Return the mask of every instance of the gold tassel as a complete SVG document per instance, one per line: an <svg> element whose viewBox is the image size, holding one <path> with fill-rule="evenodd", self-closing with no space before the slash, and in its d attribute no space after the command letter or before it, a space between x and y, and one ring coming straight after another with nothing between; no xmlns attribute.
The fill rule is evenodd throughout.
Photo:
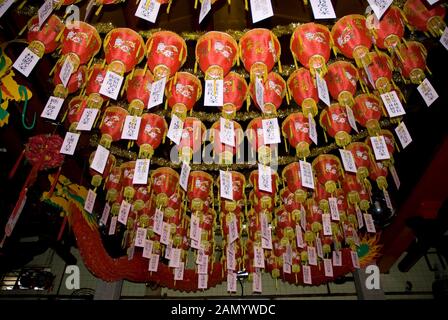
<svg viewBox="0 0 448 320"><path fill-rule="evenodd" d="M248 11L249 10L248 6L248 2L249 1L245 0L245 10Z"/></svg>
<svg viewBox="0 0 448 320"><path fill-rule="evenodd" d="M170 13L170 9L172 4L172 0L170 0L168 4L166 13L169 14Z"/></svg>
<svg viewBox="0 0 448 320"><path fill-rule="evenodd" d="M95 14L97 17L100 13L102 9L103 5L102 6L101 4L95 13Z"/></svg>
<svg viewBox="0 0 448 320"><path fill-rule="evenodd" d="M194 9L197 9L198 1L199 0L195 0Z"/></svg>

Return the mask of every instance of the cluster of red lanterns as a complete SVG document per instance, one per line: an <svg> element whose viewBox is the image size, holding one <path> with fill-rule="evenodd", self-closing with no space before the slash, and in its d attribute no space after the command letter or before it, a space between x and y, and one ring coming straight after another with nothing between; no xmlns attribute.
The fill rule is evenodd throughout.
<svg viewBox="0 0 448 320"><path fill-rule="evenodd" d="M187 266L189 249L194 250L198 273L207 275L219 261L229 273L244 269L255 275L264 268L275 278L291 276L306 282L303 267L311 267L311 275L317 273L322 262L346 250L355 252L359 239L358 232L365 232L361 225L368 225L372 180L387 195L387 176L394 160L377 161L372 153L371 137L384 136L390 156L396 151L393 133L381 129L379 122L384 113L380 94L395 91L402 97L392 78L393 71L399 71L405 81L418 84L426 78L426 50L420 42L404 40L405 25L435 36L443 30L445 10L439 5L429 10L418 0L408 0L402 10L392 5L379 22L373 16L349 15L338 19L331 29L315 22L298 25L291 37L290 48L297 68L286 81L272 69L280 64L281 46L275 34L267 29L253 29L245 33L238 42L225 32L209 31L198 39L195 52L196 64L216 91L218 80L223 82L222 118L233 123L236 143L230 148L220 138L220 120L212 124L213 153L219 156L219 163L231 163L244 139L243 128L234 119L245 102L253 101L261 116L251 120L248 125L248 139L261 164L270 164L273 154L262 133L263 119L275 118L284 98L295 101L301 111L289 114L280 126L283 137L299 158L309 157L311 144L310 127L316 116L325 133L334 139L337 145L352 153L358 173L345 172L338 157L323 153L313 160L311 173L315 182L314 188L304 187L300 162L289 163L280 176L272 170L270 193L259 186L261 172L254 170L246 178L242 173L231 171L233 200L223 198L216 191L219 184L208 172L190 171L186 188L180 186L181 178L175 170L164 166L151 171L148 183L140 185L133 184L136 161L120 163L110 154L102 174L91 169L92 185L96 188L105 185L107 202L114 221L109 234L115 233L115 224L118 220L126 230L123 245L132 249L142 232L151 244L150 260L155 256L172 258L177 251L178 260L174 267ZM168 124L164 118L147 110L153 84L165 78L165 103L183 124L178 146L180 159L188 164L194 153L199 152L206 137L206 126L190 114L203 94L202 83L195 74L180 71L188 55L186 43L179 35L169 31L154 32L146 41L136 32L125 27L111 30L102 41L96 29L87 23L76 21L65 25L53 14L39 31L35 17L29 22L29 48L40 56L60 49L61 56L54 68L54 95L61 98L76 94L68 103L64 117L74 133L86 108L98 110L95 122L101 133L100 145L108 149L121 138L127 116L139 117L141 122L135 142L139 148L138 159L150 159L168 134ZM100 91L109 72L125 78L120 94L127 100L127 110ZM367 129L369 136L365 142L351 142L352 127L348 110L352 112L356 123ZM332 102L320 111L318 82L326 81ZM215 261L215 228L219 224L223 239L221 259ZM72 74L65 86L58 75L66 60L72 64ZM241 62L250 76L249 85L243 77L231 69ZM104 63L91 63L102 45L104 50ZM329 63L332 50L346 59ZM147 57L143 68L136 67ZM246 186L252 186L251 193L246 193Z"/></svg>

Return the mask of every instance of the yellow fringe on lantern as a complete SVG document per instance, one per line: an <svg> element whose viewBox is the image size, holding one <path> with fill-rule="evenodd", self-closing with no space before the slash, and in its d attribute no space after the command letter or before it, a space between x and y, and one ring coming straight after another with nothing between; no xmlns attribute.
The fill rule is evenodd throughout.
<svg viewBox="0 0 448 320"><path fill-rule="evenodd" d="M100 13L102 9L103 5L100 5L96 12L95 11L95 16L98 16Z"/></svg>

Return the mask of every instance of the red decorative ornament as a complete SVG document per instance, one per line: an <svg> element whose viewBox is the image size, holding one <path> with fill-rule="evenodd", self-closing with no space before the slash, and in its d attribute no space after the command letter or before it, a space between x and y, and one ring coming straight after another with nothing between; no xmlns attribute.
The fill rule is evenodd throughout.
<svg viewBox="0 0 448 320"><path fill-rule="evenodd" d="M342 184L344 192L346 193L348 202L352 205L357 205L361 202L360 194L363 188L362 184L360 183L356 174L349 173L345 173L344 178Z"/></svg>
<svg viewBox="0 0 448 320"><path fill-rule="evenodd" d="M249 86L250 90L250 94L255 104L264 114L269 115L276 114L276 110L280 107L286 94L286 83L280 75L274 72L270 72L267 77L263 84L264 88L264 94L263 98L264 106L259 106L256 98L255 85L252 81Z"/></svg>
<svg viewBox="0 0 448 320"><path fill-rule="evenodd" d="M134 30L127 28L117 28L110 31L105 37L103 47L104 45L105 58L108 65L108 70L112 71L120 75L130 72L142 60L145 55L145 45L142 37Z"/></svg>
<svg viewBox="0 0 448 320"><path fill-rule="evenodd" d="M126 97L129 104L128 109L131 115L135 115L140 116L148 104L150 96L151 85L153 82L153 77L151 73L142 69L136 69L131 77L131 75L127 76L126 89Z"/></svg>
<svg viewBox="0 0 448 320"><path fill-rule="evenodd" d="M188 163L192 160L193 154L197 152L201 149L201 145L204 140L204 136L206 132L206 128L204 124L198 119L193 117L187 117L184 122L181 139L178 147L180 160Z"/></svg>
<svg viewBox="0 0 448 320"><path fill-rule="evenodd" d="M264 139L262 127L262 118L258 117L249 122L247 128L247 132L249 144L249 148L252 154L257 151L258 155L258 161L263 164L267 164L271 162L272 151L270 147L264 143ZM256 158L252 156L251 159Z"/></svg>
<svg viewBox="0 0 448 320"><path fill-rule="evenodd" d="M342 167L339 158L333 155L325 154L321 154L312 161L312 166L316 175L317 181L321 184L325 186L326 192L331 193L335 193L337 186L337 184L340 180L342 171Z"/></svg>
<svg viewBox="0 0 448 320"><path fill-rule="evenodd" d="M282 123L282 133L285 140L288 140L289 144L296 150L296 155L300 158L308 157L310 155L310 151L309 146L312 142L309 135L309 119L299 112L290 114Z"/></svg>
<svg viewBox="0 0 448 320"><path fill-rule="evenodd" d="M75 72L79 66L87 63L92 57L98 53L101 47L101 39L95 27L81 21L75 21L66 24L66 28L64 30L64 37L62 41L62 46L61 53L63 56L62 61L69 58L74 67Z"/></svg>
<svg viewBox="0 0 448 320"><path fill-rule="evenodd" d="M37 15L32 18L28 21L28 29L27 40L29 43L28 48L41 58L46 54L50 53L56 50L60 43L58 36L64 28L64 24L59 18L58 16L53 14L46 21L39 29L39 19Z"/></svg>
<svg viewBox="0 0 448 320"><path fill-rule="evenodd" d="M117 166L115 166L110 169L109 175L105 183L105 189L107 190L106 197L106 201L110 202L114 202L117 198L118 195L121 190L122 186L121 185L121 173L122 175L121 167Z"/></svg>
<svg viewBox="0 0 448 320"><path fill-rule="evenodd" d="M151 187L152 193L155 198L155 203L156 207L162 210L168 206L170 199L176 192L179 181L179 174L171 168L167 167L162 167L154 170L151 175L151 180L152 184Z"/></svg>
<svg viewBox="0 0 448 320"><path fill-rule="evenodd" d="M139 158L151 158L153 154L155 149L157 149L164 140L168 130L167 124L164 118L156 114L149 113L145 113L142 117L141 121L139 134L137 140L137 144L140 148L139 154Z"/></svg>
<svg viewBox="0 0 448 320"><path fill-rule="evenodd" d="M287 189L294 195L294 200L299 203L304 203L307 198L307 193L305 189L302 185L300 173L300 166L298 162L294 162L289 164L283 169L282 174L282 179L286 185Z"/></svg>
<svg viewBox="0 0 448 320"><path fill-rule="evenodd" d="M231 119L235 117L237 111L240 110L244 102L248 97L248 86L246 81L243 76L235 72L231 72L224 77L223 99L222 116L226 118Z"/></svg>
<svg viewBox="0 0 448 320"><path fill-rule="evenodd" d="M269 73L278 61L280 61L281 46L277 38L273 33L273 32L267 29L255 28L245 33L240 39L239 44L241 59L245 68L250 74L252 83L257 78L266 79Z"/></svg>
<svg viewBox="0 0 448 320"><path fill-rule="evenodd" d="M368 65L370 61L368 54L372 45L372 40L368 29L366 25L366 19L363 15L353 14L351 15L346 15L337 21L332 28L331 32L335 47L346 57L355 60L358 67L362 67L364 65Z"/></svg>
<svg viewBox="0 0 448 320"><path fill-rule="evenodd" d="M357 170L357 174L358 178L362 181L366 179L369 175L370 160L372 156L371 155L371 151L370 147L366 144L361 142L352 142L344 148L351 152L353 156Z"/></svg>
<svg viewBox="0 0 448 320"><path fill-rule="evenodd" d="M217 121L213 124L211 128L212 132L212 136L211 140L213 144L213 150L214 154L218 155L219 163L232 164L233 156L239 154L240 146L244 139L244 133L242 128L240 124L235 121L231 120L225 119L225 124L232 121L234 130L234 146L230 146L222 142L220 134L221 121Z"/></svg>
<svg viewBox="0 0 448 320"><path fill-rule="evenodd" d="M338 146L345 146L351 142L351 137L350 135L351 129L346 112L345 108L337 104L332 104L331 106L321 112L320 119L320 125L330 136L334 138Z"/></svg>
<svg viewBox="0 0 448 320"><path fill-rule="evenodd" d="M425 32L429 32L433 37L439 36L442 34L446 26L444 20L446 12L445 8L441 4L437 4L430 6L422 0L407 0L403 7L404 13L410 25L419 31Z"/></svg>
<svg viewBox="0 0 448 320"><path fill-rule="evenodd" d="M55 71L54 75L53 80L55 87L53 94L58 97L65 98L70 94L77 92L81 88L82 84L86 81L87 74L87 70L86 66L81 66L71 75L65 88L59 76L63 64L62 62L58 62L55 67Z"/></svg>
<svg viewBox="0 0 448 320"><path fill-rule="evenodd" d="M187 53L187 49L185 41L178 34L168 31L160 31L152 34L146 43L147 53L147 65L154 76L155 80L158 80L162 78L170 78L175 74L186 61Z"/></svg>
<svg viewBox="0 0 448 320"><path fill-rule="evenodd" d="M91 183L95 188L95 189L101 186L102 181L109 176L110 172L115 165L116 161L116 157L111 154L110 154L107 160L106 165L102 174L101 174L94 170L90 168L89 167L89 172L92 177ZM94 158L95 154L96 151L94 151L89 158L89 164L91 164Z"/></svg>
<svg viewBox="0 0 448 320"><path fill-rule="evenodd" d="M188 183L188 188L187 197L189 201L191 211L197 214L206 212L212 207L213 197L213 177L209 174L203 171L192 171L189 176Z"/></svg>
<svg viewBox="0 0 448 320"><path fill-rule="evenodd" d="M377 135L380 130L380 126L379 121L381 117L382 113L382 103L380 99L376 96L372 94L361 94L355 97L355 103L353 109L354 115L357 122L364 127L368 129L369 135L373 136Z"/></svg>
<svg viewBox="0 0 448 320"><path fill-rule="evenodd" d="M382 17L380 22L373 13L367 17L366 22L367 26L374 36L374 42L377 47L381 49L387 49L390 53L394 52L396 47L400 44L404 36L405 28L405 19L404 14L400 8L394 5L391 5Z"/></svg>
<svg viewBox="0 0 448 320"><path fill-rule="evenodd" d="M399 70L402 76L405 80L409 80L415 84L420 84L426 77L425 70L428 70L426 65L426 61L427 53L426 49L422 43L414 41L409 41L405 44L400 45L398 49L399 55L403 60L395 59L395 64Z"/></svg>
<svg viewBox="0 0 448 320"><path fill-rule="evenodd" d="M210 31L199 38L196 44L196 60L200 68L205 74L205 80L213 80L224 79L236 62L238 58L238 46L236 41L229 35L227 33L215 31Z"/></svg>
<svg viewBox="0 0 448 320"><path fill-rule="evenodd" d="M295 62L297 60L304 66L310 70L313 75L317 71L321 77L327 72L326 65L330 56L332 44L332 40L330 32L326 26L312 22L299 25L295 30L291 38L290 45L290 49L293 55Z"/></svg>
<svg viewBox="0 0 448 320"><path fill-rule="evenodd" d="M69 131L75 131L79 121L85 108L87 107L87 101L84 97L78 96L74 96L70 101L68 105L67 112L67 119L70 125Z"/></svg>
<svg viewBox="0 0 448 320"><path fill-rule="evenodd" d="M307 117L309 113L314 117L318 114L317 104L319 100L317 88L314 80L309 70L304 68L300 68L292 73L288 79L287 83L288 87L288 91L298 105L301 106L303 114Z"/></svg>
<svg viewBox="0 0 448 320"><path fill-rule="evenodd" d="M371 64L362 69L361 72L364 79L364 83L366 83L371 87L377 90L381 94L392 91L393 85L393 63L389 56L384 53L378 51L369 53L371 61Z"/></svg>
<svg viewBox="0 0 448 320"><path fill-rule="evenodd" d="M100 125L100 129L102 136L100 142L101 145L107 148L110 148L112 142L120 140L124 123L126 118L130 114L125 109L116 106L112 106L107 108L104 112L102 121Z"/></svg>
<svg viewBox="0 0 448 320"><path fill-rule="evenodd" d="M85 94L88 95L87 101L89 108L93 108L100 109L104 101L108 99L108 97L104 96L99 93L107 71L101 64L94 64L88 76Z"/></svg>
<svg viewBox="0 0 448 320"><path fill-rule="evenodd" d="M354 103L353 97L356 92L358 77L358 72L356 68L351 63L344 61L338 61L333 63L328 66L328 71L325 77L331 97L336 100L338 100L339 104L344 107L352 107Z"/></svg>
<svg viewBox="0 0 448 320"><path fill-rule="evenodd" d="M178 72L168 83L165 92L167 99L168 106L172 109L172 113L175 114L181 118L185 118L188 111L192 110L196 102L198 101L202 94L202 87L201 83L197 77L190 73L186 72Z"/></svg>

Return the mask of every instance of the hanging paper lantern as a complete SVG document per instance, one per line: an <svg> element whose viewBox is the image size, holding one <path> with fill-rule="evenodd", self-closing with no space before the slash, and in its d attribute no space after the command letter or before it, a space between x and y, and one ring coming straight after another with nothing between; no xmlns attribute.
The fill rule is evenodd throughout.
<svg viewBox="0 0 448 320"><path fill-rule="evenodd" d="M87 102L85 98L80 96L74 96L70 101L68 105L67 112L67 118L68 122L70 125L69 131L71 132L75 131L78 124L85 108L87 107Z"/></svg>
<svg viewBox="0 0 448 320"><path fill-rule="evenodd" d="M57 15L52 14L46 21L39 29L39 19L37 15L32 18L28 22L28 29L27 40L29 43L28 48L37 55L42 58L44 54L52 52L56 50L59 45L59 41L58 36L63 29L64 25Z"/></svg>
<svg viewBox="0 0 448 320"><path fill-rule="evenodd" d="M229 35L227 33L215 31L209 31L197 40L195 54L196 52L196 60L198 63L200 68L205 74L205 80L213 80L224 79L236 62L238 58L238 46L236 41Z"/></svg>
<svg viewBox="0 0 448 320"><path fill-rule="evenodd" d="M185 196L185 192L176 186L173 186L170 182L169 187L176 188L175 192L173 193L169 196L168 201L165 208L164 209L164 216L168 218L169 218L180 215L183 208L182 203L183 200ZM162 205L164 203L163 199L162 201ZM176 181L174 177L174 182Z"/></svg>
<svg viewBox="0 0 448 320"><path fill-rule="evenodd" d="M366 83L371 87L377 90L381 94L388 92L392 90L393 82L392 75L393 69L393 63L389 56L384 53L380 52L370 52L371 65L366 66L361 71L363 77L364 83Z"/></svg>
<svg viewBox="0 0 448 320"><path fill-rule="evenodd" d="M302 210L302 208L304 213L304 211L302 203L297 200L299 200L295 192L293 194L288 187L287 188L283 188L280 192L280 197L282 200L283 205L286 210L291 213L292 219L297 222L299 222L301 218ZM304 200L303 202L305 202L307 196L305 193ZM282 175L283 177L283 172Z"/></svg>
<svg viewBox="0 0 448 320"><path fill-rule="evenodd" d="M322 223L322 216L323 212L318 204L315 199L308 199L307 202L308 212L307 221L307 230L305 233L305 240L309 246L314 244L315 239L317 234L321 232L323 228ZM308 226L309 222L309 228Z"/></svg>
<svg viewBox="0 0 448 320"><path fill-rule="evenodd" d="M187 47L184 39L175 33L168 31L160 31L152 34L146 43L147 53L147 65L154 76L155 80L158 80L164 78L169 78L175 74L185 62L187 57Z"/></svg>
<svg viewBox="0 0 448 320"><path fill-rule="evenodd" d="M381 117L382 113L382 103L380 99L376 96L372 94L359 94L355 99L355 103L353 107L354 116L357 122L368 130L370 136L376 136L380 130L380 126L379 121Z"/></svg>
<svg viewBox="0 0 448 320"><path fill-rule="evenodd" d="M70 61L74 67L75 72L79 66L85 64L94 56L98 53L101 47L101 39L95 27L81 21L72 21L74 22L67 23L64 32L64 37L62 41L62 46L61 53L64 57L61 60L70 59Z"/></svg>
<svg viewBox="0 0 448 320"><path fill-rule="evenodd" d="M111 202L112 202L116 201L117 197L120 192L122 188L121 183L121 177L122 171L120 166L114 166L110 171L105 183L105 189L107 190L106 197L106 201Z"/></svg>
<svg viewBox="0 0 448 320"><path fill-rule="evenodd" d="M339 158L333 155L326 154L322 154L313 159L312 166L317 178L318 182L325 186L325 190L330 193L332 193L336 191L337 184L340 180L342 171L342 167Z"/></svg>
<svg viewBox="0 0 448 320"><path fill-rule="evenodd" d="M246 100L248 96L248 86L244 77L239 74L235 72L231 72L224 77L223 99L222 116L226 118L231 119L235 117L237 111L240 110L243 104Z"/></svg>
<svg viewBox="0 0 448 320"><path fill-rule="evenodd" d="M278 174L274 171L272 171L271 176L271 188L272 192L268 192L260 190L259 185L259 174L258 170L255 170L250 173L249 180L251 184L254 188L254 197L255 205L259 205L262 210L267 210L270 215L275 204L278 182Z"/></svg>
<svg viewBox="0 0 448 320"><path fill-rule="evenodd" d="M358 72L356 68L351 63L344 61L338 61L333 63L328 66L328 71L325 77L331 97L336 100L338 100L339 104L344 107L352 107L354 103L353 97L356 92L358 77Z"/></svg>
<svg viewBox="0 0 448 320"><path fill-rule="evenodd" d="M264 114L269 115L276 114L276 110L280 107L286 94L286 83L280 75L274 72L270 72L267 76L266 80L263 85L264 87L263 106L259 106L256 98L256 94L255 83L251 82L249 86L250 90L250 94L255 104Z"/></svg>
<svg viewBox="0 0 448 320"><path fill-rule="evenodd" d="M368 65L370 61L368 53L372 45L372 40L367 27L366 26L366 19L363 15L353 14L351 15L346 15L337 21L332 28L331 32L335 47L346 57L355 60L358 67L362 67L364 65Z"/></svg>
<svg viewBox="0 0 448 320"><path fill-rule="evenodd" d="M130 72L142 60L145 55L145 45L142 37L134 30L127 28L115 28L106 35L103 46L104 46L105 58L108 65L108 70L112 71L120 75Z"/></svg>
<svg viewBox="0 0 448 320"><path fill-rule="evenodd" d="M107 148L110 148L112 142L120 140L124 123L126 118L129 114L126 110L120 107L115 106L111 107L108 107L104 112L102 121L100 125L100 130L102 134L100 142L101 145Z"/></svg>
<svg viewBox="0 0 448 320"><path fill-rule="evenodd" d="M388 185L387 180L388 171L387 167L384 163L380 162L376 162L372 157L370 160L369 174L369 178L377 183L377 185L380 190L384 190L387 189Z"/></svg>
<svg viewBox="0 0 448 320"><path fill-rule="evenodd" d="M269 145L265 145L262 127L262 118L258 117L250 121L247 127L248 140L250 145L249 148L253 154L254 150L258 153L258 162L263 163L261 164L266 164L270 163L272 155L272 151ZM254 159L253 155L250 159Z"/></svg>
<svg viewBox="0 0 448 320"><path fill-rule="evenodd" d="M122 187L124 188L123 191L123 195L128 202L129 202L134 198L136 190L135 191L136 186L134 186L133 181L135 169L135 166L136 162L134 161L129 161L131 162L126 162L121 165L122 176L121 183Z"/></svg>
<svg viewBox="0 0 448 320"><path fill-rule="evenodd" d="M311 23L301 24L295 29L290 42L290 49L293 55L294 60L298 60L302 65L309 69L313 75L317 71L321 77L327 72L326 65L330 56L332 41L330 32L326 26L312 22Z"/></svg>
<svg viewBox="0 0 448 320"><path fill-rule="evenodd" d="M171 168L167 167L162 167L156 169L152 171L151 176L151 188L153 195L155 198L154 202L157 208L164 210L163 209L168 206L171 196L176 193L179 181L179 174Z"/></svg>
<svg viewBox="0 0 448 320"><path fill-rule="evenodd" d="M137 140L137 144L140 148L138 158L151 158L153 154L155 149L157 149L164 140L167 133L168 127L166 122L164 118L156 114L150 113L145 113L141 118L141 122L140 126L139 133Z"/></svg>
<svg viewBox="0 0 448 320"><path fill-rule="evenodd" d="M357 170L357 176L361 181L365 179L369 176L369 170L371 154L370 155L371 150L366 143L359 142L352 142L344 148L351 152L353 156Z"/></svg>
<svg viewBox="0 0 448 320"><path fill-rule="evenodd" d="M332 104L331 106L321 112L320 119L320 125L330 136L334 138L338 146L345 146L351 142L351 137L350 135L351 129L346 112L345 108L337 104Z"/></svg>
<svg viewBox="0 0 448 320"><path fill-rule="evenodd" d="M436 4L429 6L421 0L407 0L403 7L404 13L410 25L415 28L419 31L425 32L429 32L434 37L442 35L443 32L446 26L444 20L445 15L446 11L444 7L440 4Z"/></svg>
<svg viewBox="0 0 448 320"><path fill-rule="evenodd" d="M256 28L247 32L240 38L239 45L241 59L245 68L250 74L251 83L257 78L266 79L269 73L275 65L276 62L280 60L281 47L277 38L269 29Z"/></svg>
<svg viewBox="0 0 448 320"><path fill-rule="evenodd" d="M405 28L405 19L404 14L398 6L391 5L379 21L373 13L368 16L365 23L374 36L374 42L377 47L381 49L387 49L391 53L395 52L395 49L399 43L400 44L404 36Z"/></svg>
<svg viewBox="0 0 448 320"><path fill-rule="evenodd" d="M178 72L175 77L174 77L168 82L165 93L167 98L167 102L173 113L182 118L186 118L187 111L191 111L196 103L202 95L202 87L201 83L197 77L187 72Z"/></svg>
<svg viewBox="0 0 448 320"><path fill-rule="evenodd" d="M304 203L307 198L307 193L303 186L302 186L300 174L300 166L298 162L294 162L289 164L283 169L282 174L282 178L286 185L289 191L294 194L294 200L300 203Z"/></svg>
<svg viewBox="0 0 448 320"><path fill-rule="evenodd" d="M398 51L403 60L395 59L395 64L399 70L402 76L405 80L409 80L415 84L420 84L426 77L425 70L427 70L426 61L427 53L426 49L422 43L414 41L408 41L407 43L399 46Z"/></svg>
<svg viewBox="0 0 448 320"><path fill-rule="evenodd" d="M309 135L309 123L308 119L301 112L291 114L283 121L282 126L282 133L284 138L287 139L290 144L296 151L296 155L300 158L304 158L310 156L310 151L309 146L312 142Z"/></svg>
<svg viewBox="0 0 448 320"><path fill-rule="evenodd" d="M96 171L90 168L89 167L89 172L92 177L91 183L95 188L95 189L101 186L103 179L107 178L109 176L110 172L115 165L116 161L115 157L114 156L110 154L107 160L106 165L104 169L102 174L100 174ZM96 151L94 151L89 158L89 164L91 164L94 158Z"/></svg>
<svg viewBox="0 0 448 320"><path fill-rule="evenodd" d="M378 135L383 136L390 156L392 158L389 160L383 160L382 162L387 166L392 165L393 163L393 155L395 151L396 147L396 144L394 136L389 130L387 130L383 129L379 131ZM371 139L367 138L365 142L370 148L372 148Z"/></svg>
<svg viewBox="0 0 448 320"><path fill-rule="evenodd" d="M347 199L351 205L356 205L361 201L360 194L363 188L362 184L358 181L358 179L356 175L351 173L345 173L344 178L342 183L343 189L347 196Z"/></svg>
<svg viewBox="0 0 448 320"><path fill-rule="evenodd" d="M204 140L206 129L205 125L198 119L193 117L187 117L184 122L181 139L178 146L179 154L179 160L189 163L192 158L194 153L198 152L201 148L201 145Z"/></svg>
<svg viewBox="0 0 448 320"><path fill-rule="evenodd" d="M62 62L58 62L56 65L53 81L55 86L55 88L53 92L54 96L62 98L66 98L70 94L77 92L81 87L86 80L87 69L86 66L82 66L77 69L70 77L66 87L64 87L61 80L59 76L62 66Z"/></svg>
<svg viewBox="0 0 448 320"><path fill-rule="evenodd" d="M245 192L244 194L246 184L246 180L244 174L235 171L231 171L232 179L232 194L233 200L229 200L221 197L220 200L220 211L225 214L231 212L236 214L240 214L245 204ZM217 183L219 186L219 177Z"/></svg>
<svg viewBox="0 0 448 320"><path fill-rule="evenodd" d="M361 210L366 211L369 209L371 201L370 192L371 188L371 184L369 183L367 184L361 185L361 189L359 192L360 199L359 206Z"/></svg>
<svg viewBox="0 0 448 320"><path fill-rule="evenodd" d="M338 188L335 193L335 197L337 198L337 204L340 220L342 223L347 217L347 213L348 205L345 192L344 191L342 188Z"/></svg>
<svg viewBox="0 0 448 320"><path fill-rule="evenodd" d="M200 212L204 213L211 203L208 201L210 197L213 197L213 177L209 174L203 171L192 171L189 176L188 183L188 188L187 197L190 203L190 208L192 212Z"/></svg>
<svg viewBox="0 0 448 320"><path fill-rule="evenodd" d="M151 85L153 82L153 77L151 73L142 69L135 69L133 76L129 75L127 78L126 87L126 97L129 104L128 109L131 115L135 115L140 116L148 104L150 96Z"/></svg>
<svg viewBox="0 0 448 320"><path fill-rule="evenodd" d="M220 134L220 121L217 121L211 126L212 134L211 140L213 144L213 151L215 155L218 155L219 163L231 164L233 160L233 156L239 154L240 146L244 139L244 133L242 128L240 124L235 121L226 119L225 122L233 121L234 135L234 146L230 146L222 142Z"/></svg>
<svg viewBox="0 0 448 320"><path fill-rule="evenodd" d="M328 213L330 208L329 209L329 204L328 200L332 195L325 189L325 185L321 184L320 182L316 183L315 188L313 193L313 197L314 201L318 203L319 207L319 209L323 211L323 213Z"/></svg>
<svg viewBox="0 0 448 320"><path fill-rule="evenodd" d="M104 100L108 99L107 97L102 95L99 93L107 71L101 64L94 64L90 73L88 77L87 82L85 94L88 95L87 103L89 108L93 108L100 109Z"/></svg>
<svg viewBox="0 0 448 320"><path fill-rule="evenodd" d="M317 88L314 80L309 70L304 68L300 68L294 71L290 76L287 81L289 94L293 97L294 101L301 107L303 113L307 118L310 113L313 117L317 115L318 111L317 104L319 100Z"/></svg>
<svg viewBox="0 0 448 320"><path fill-rule="evenodd" d="M285 237L292 241L295 239L295 229L296 223L292 218L291 214L287 211L286 212L285 208L282 206L277 209L275 213L277 226L276 227L278 231L279 229L284 238Z"/></svg>

